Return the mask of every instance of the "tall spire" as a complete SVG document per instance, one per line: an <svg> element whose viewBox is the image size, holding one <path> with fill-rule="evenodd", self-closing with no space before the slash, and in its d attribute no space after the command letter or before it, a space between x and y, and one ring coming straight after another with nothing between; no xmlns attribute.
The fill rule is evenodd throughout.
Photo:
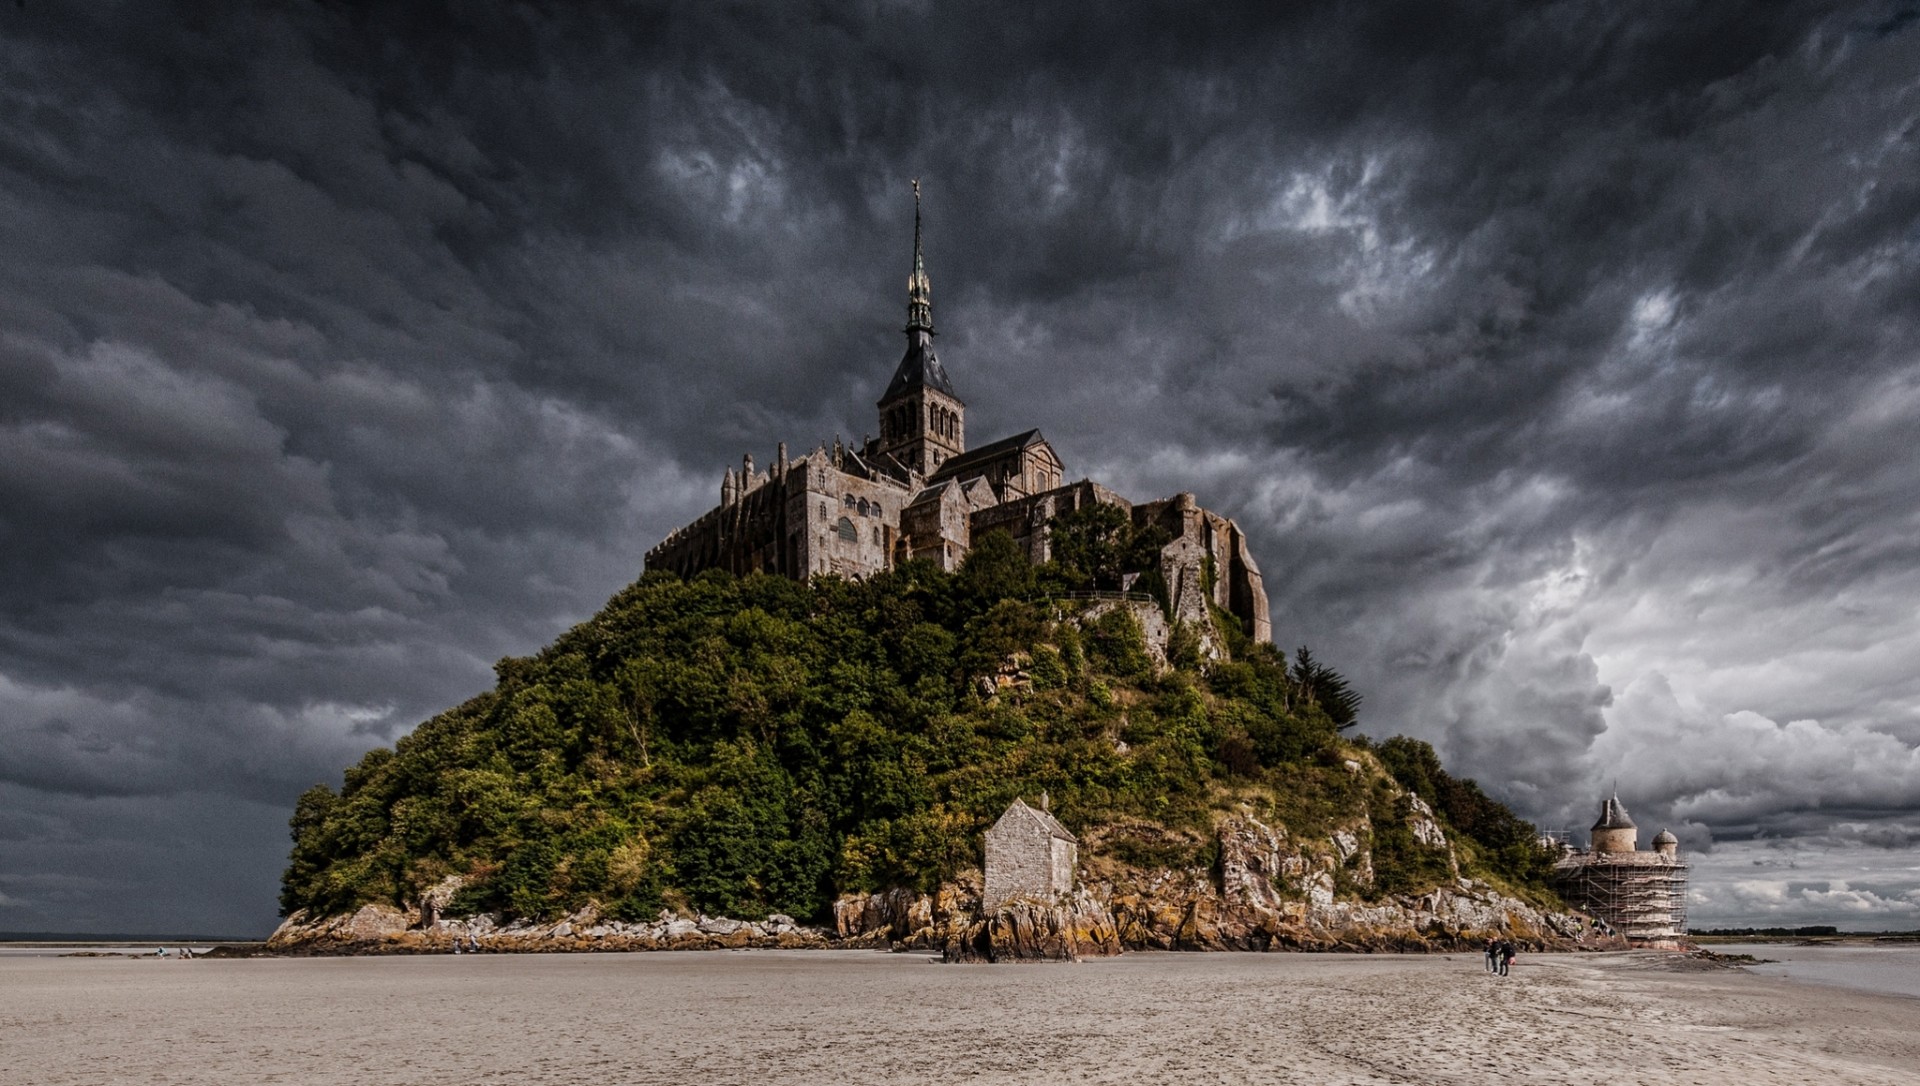
<svg viewBox="0 0 1920 1086"><path fill-rule="evenodd" d="M922 247L920 183L917 178L912 181L915 203L915 222L913 271L909 281L909 322L905 330L911 339L916 333L934 334L931 312L930 283L925 270Z"/></svg>

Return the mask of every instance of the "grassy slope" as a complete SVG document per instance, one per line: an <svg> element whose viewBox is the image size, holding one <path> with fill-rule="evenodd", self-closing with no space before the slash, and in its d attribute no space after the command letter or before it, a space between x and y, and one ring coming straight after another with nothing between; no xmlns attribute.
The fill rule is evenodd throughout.
<svg viewBox="0 0 1920 1086"><path fill-rule="evenodd" d="M281 907L333 913L371 901L404 902L449 873L477 876L452 909L552 917L595 899L612 915L639 918L670 904L751 919L774 911L819 919L837 893L901 885L927 889L978 860L980 833L1013 797L1050 792L1056 813L1076 828L1126 822L1173 830L1167 839L1205 842L1217 812L1247 804L1305 837L1345 824L1372 804L1377 827L1391 802L1381 772L1358 777L1341 767L1350 758L1381 765L1438 805L1471 872L1540 901L1547 899L1529 827L1441 770L1426 745L1396 739L1378 749L1343 739L1270 648L1239 645L1241 659L1204 670L1189 653L1195 639L1176 637L1176 668L1156 676L1133 621L1121 613L1081 626L1047 598L1065 575L986 544L958 575L915 564L864 582L703 575L688 582L651 573L534 658L502 660L496 688L438 716L348 770L340 792L317 786L300 797ZM1445 865L1388 829L1375 833L1376 893L1422 891L1443 881ZM1020 686L986 697L979 680L1019 663Z"/></svg>

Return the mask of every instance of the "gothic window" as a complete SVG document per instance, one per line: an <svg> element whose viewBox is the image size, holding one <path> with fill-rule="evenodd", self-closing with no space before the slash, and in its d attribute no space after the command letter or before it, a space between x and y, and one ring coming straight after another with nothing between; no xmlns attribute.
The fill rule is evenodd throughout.
<svg viewBox="0 0 1920 1086"><path fill-rule="evenodd" d="M876 525L873 529L873 541L875 545L881 545L882 543L880 526Z"/></svg>
<svg viewBox="0 0 1920 1086"><path fill-rule="evenodd" d="M856 501L855 497L851 494L844 495L844 505L849 508L855 507Z"/></svg>
<svg viewBox="0 0 1920 1086"><path fill-rule="evenodd" d="M858 501L857 507L860 516L867 516L871 515L869 502L863 498Z"/></svg>
<svg viewBox="0 0 1920 1086"><path fill-rule="evenodd" d="M849 519L845 517L840 517L836 526L836 531L841 540L858 543L858 535L857 530Z"/></svg>

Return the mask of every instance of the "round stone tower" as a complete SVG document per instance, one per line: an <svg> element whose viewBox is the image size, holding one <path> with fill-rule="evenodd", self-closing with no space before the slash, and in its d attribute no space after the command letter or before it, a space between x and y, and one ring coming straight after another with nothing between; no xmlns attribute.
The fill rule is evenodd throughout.
<svg viewBox="0 0 1920 1086"><path fill-rule="evenodd" d="M1591 829L1592 852L1606 854L1635 852L1637 845L1637 828L1618 799L1617 793L1604 802L1599 819Z"/></svg>
<svg viewBox="0 0 1920 1086"><path fill-rule="evenodd" d="M1677 837L1664 828L1652 841L1652 845L1655 851L1663 857L1670 860L1677 859L1678 841Z"/></svg>

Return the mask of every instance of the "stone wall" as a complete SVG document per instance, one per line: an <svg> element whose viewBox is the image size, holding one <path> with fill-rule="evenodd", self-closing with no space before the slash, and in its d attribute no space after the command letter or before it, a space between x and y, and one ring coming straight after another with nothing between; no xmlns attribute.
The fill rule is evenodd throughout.
<svg viewBox="0 0 1920 1086"><path fill-rule="evenodd" d="M1049 524L1053 518L1099 502L1128 510L1137 524L1158 523L1174 537L1162 551L1161 568L1174 618L1202 631L1208 657L1219 657L1222 647L1212 639L1211 606L1234 615L1254 641L1272 640L1264 582L1244 535L1232 521L1200 508L1190 493L1136 506L1109 489L1085 480L1027 497L1008 497L984 479L950 480L913 492L908 484L867 468L849 451L843 470L839 453L822 449L763 473L744 465L737 485L729 473L721 505L674 532L648 553L645 566L691 576L713 567L741 575L764 572L799 578L828 573L859 579L891 568L900 556L930 560L945 570L955 570L978 537L1004 529L1035 563L1050 559Z"/></svg>
<svg viewBox="0 0 1920 1086"><path fill-rule="evenodd" d="M982 899L989 910L1013 900L1027 898L1048 901L1071 889L1077 855L1074 843L1057 838L1024 804L1015 804L985 834L985 878Z"/></svg>
<svg viewBox="0 0 1920 1086"><path fill-rule="evenodd" d="M906 487L887 479L869 479L813 461L811 456L796 463L785 489L795 566L799 576L833 573L848 577L865 577L890 568L901 517L910 495Z"/></svg>

